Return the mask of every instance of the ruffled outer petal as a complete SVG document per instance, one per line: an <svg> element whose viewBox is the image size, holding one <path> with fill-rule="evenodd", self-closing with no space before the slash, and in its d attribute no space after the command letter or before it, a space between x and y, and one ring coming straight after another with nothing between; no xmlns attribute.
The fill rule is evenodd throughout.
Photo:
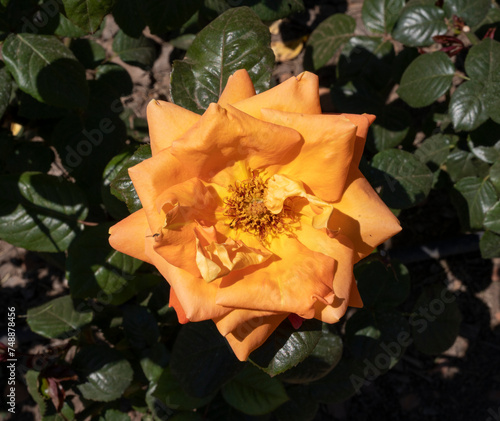
<svg viewBox="0 0 500 421"><path fill-rule="evenodd" d="M221 317L230 312L232 310L215 304L215 300L220 281L217 280L211 283L206 283L202 278L193 276L188 272L170 264L161 256L153 250L153 245L154 239L148 237L146 240L146 247L147 255L152 264L156 267L169 283L175 292L178 302L185 313L185 317L190 321L201 321Z"/></svg>
<svg viewBox="0 0 500 421"><path fill-rule="evenodd" d="M170 288L169 305L169 307L173 308L176 312L180 324L185 324L190 321L189 320L186 316L185 312L181 305L173 288Z"/></svg>
<svg viewBox="0 0 500 421"><path fill-rule="evenodd" d="M313 194L326 201L336 201L341 197L350 166L356 140L356 126L348 119L341 115L313 115L290 113L266 109L262 109L262 118L266 121L295 129L303 136L304 142L299 155L290 163L266 169L271 174L278 172L303 182L312 190Z"/></svg>
<svg viewBox="0 0 500 421"><path fill-rule="evenodd" d="M231 273L222 279L216 297L216 303L226 307L281 312L295 313L305 318L312 318L314 314L314 303L319 300L325 302L331 298L333 277L335 270L335 260L321 253L315 252L308 249L295 239L283 235L273 240L269 248L275 255L271 257L262 264Z"/></svg>
<svg viewBox="0 0 500 421"><path fill-rule="evenodd" d="M183 134L200 119L199 115L176 105L168 102L157 100L151 100L147 107L147 116L151 145L151 150L154 157L158 152L171 146L172 142Z"/></svg>
<svg viewBox="0 0 500 421"><path fill-rule="evenodd" d="M308 72L300 73L297 77L292 77L271 89L249 98L233 104L235 107L244 112L257 118L261 118L261 109L265 108L283 111L308 114L321 114L321 110L319 98L319 84L317 76Z"/></svg>
<svg viewBox="0 0 500 421"><path fill-rule="evenodd" d="M356 168L358 167L362 156L365 145L369 127L373 123L375 119L375 115L365 114L360 115L354 114L340 114L351 121L351 122L357 126L356 141L354 147L354 149L351 168Z"/></svg>
<svg viewBox="0 0 500 421"><path fill-rule="evenodd" d="M246 361L248 358L251 352L261 346L287 316L287 314L278 314L257 319L259 324L249 320L247 323L240 325L232 332L225 336L239 361Z"/></svg>
<svg viewBox="0 0 500 421"><path fill-rule="evenodd" d="M170 187L194 177L207 181L214 180L219 172L243 160L247 166L253 169L264 168L270 165L289 162L296 157L302 144L302 138L295 130L275 125L255 119L229 106L227 110L212 103L198 123L173 143L171 147L163 150L153 157L129 169L129 173L147 216L152 231L154 232L163 221L156 208L156 199Z"/></svg>
<svg viewBox="0 0 500 421"><path fill-rule="evenodd" d="M229 105L234 103L251 97L255 95L255 89L248 73L245 69L242 69L237 71L229 77L225 87L219 99L218 103L220 106L225 108Z"/></svg>
<svg viewBox="0 0 500 421"><path fill-rule="evenodd" d="M381 199L358 169L354 169L349 175L345 191L340 201L334 204L334 209L327 226L333 231L338 230L352 240L357 257L353 259L355 263L372 252L374 248L399 232L401 228L398 220Z"/></svg>
<svg viewBox="0 0 500 421"><path fill-rule="evenodd" d="M116 250L141 260L151 263L145 251L145 247L146 237L149 233L149 229L145 213L143 209L135 212L114 225L109 230L110 237L109 239L110 245Z"/></svg>

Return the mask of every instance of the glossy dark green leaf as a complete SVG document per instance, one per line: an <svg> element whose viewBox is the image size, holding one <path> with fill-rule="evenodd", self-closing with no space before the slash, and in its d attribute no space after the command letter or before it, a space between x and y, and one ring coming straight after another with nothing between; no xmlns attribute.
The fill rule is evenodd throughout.
<svg viewBox="0 0 500 421"><path fill-rule="evenodd" d="M500 257L500 235L493 232L487 230L483 235L480 241L480 248L481 254L483 259L490 259Z"/></svg>
<svg viewBox="0 0 500 421"><path fill-rule="evenodd" d="M179 381L183 389L190 395L194 397L205 397L210 395L242 369L244 364L237 360L227 342L217 329L212 321L190 323L184 326L178 335L173 347L170 367L174 375Z"/></svg>
<svg viewBox="0 0 500 421"><path fill-rule="evenodd" d="M358 287L364 306L368 308L377 307L394 307L404 302L407 298L410 292L410 278L408 270L403 264L393 261L391 265L386 267L382 262L374 261L369 263L364 264L355 271Z"/></svg>
<svg viewBox="0 0 500 421"><path fill-rule="evenodd" d="M319 408L319 403L310 397L308 388L304 386L296 386L287 389L286 392L289 397L289 400L276 409L273 413L276 417L278 421L312 421L314 420Z"/></svg>
<svg viewBox="0 0 500 421"><path fill-rule="evenodd" d="M62 338L64 339L77 336L81 330L81 328L91 322L93 318L93 312L86 306L80 312L74 305L72 298L68 295L54 299L40 306L29 309L27 315L27 322L33 332L48 338Z"/></svg>
<svg viewBox="0 0 500 421"><path fill-rule="evenodd" d="M295 13L303 12L305 8L303 0L275 0L271 2L264 0L257 1L253 0L230 0L226 2L233 6L249 6L259 17L263 21L268 22L284 18Z"/></svg>
<svg viewBox="0 0 500 421"><path fill-rule="evenodd" d="M500 160L499 162L495 162L491 167L489 171L490 180L493 185L495 188L500 198Z"/></svg>
<svg viewBox="0 0 500 421"><path fill-rule="evenodd" d="M471 228L476 229L481 229L485 218L485 214L493 207L497 200L497 195L494 187L488 179L482 179L478 177L466 177L455 183L455 188L463 197L466 201L468 206L469 223Z"/></svg>
<svg viewBox="0 0 500 421"><path fill-rule="evenodd" d="M376 149L379 151L395 147L402 143L409 134L411 125L412 123L410 114L405 109L389 105L382 108L377 114L377 118L371 127Z"/></svg>
<svg viewBox="0 0 500 421"><path fill-rule="evenodd" d="M484 227L489 230L497 234L500 234L500 202L498 202L486 212L484 220Z"/></svg>
<svg viewBox="0 0 500 421"><path fill-rule="evenodd" d="M167 2L155 0L138 1L139 6L139 10L142 9L139 14L139 18L142 19L141 15L143 14L147 25L149 26L151 33L161 35L171 30L181 28L196 12L202 6L203 0L170 0Z"/></svg>
<svg viewBox="0 0 500 421"><path fill-rule="evenodd" d="M374 33L390 33L392 30L400 12L403 8L405 4L404 0L367 0L363 2L362 9L362 17L365 27Z"/></svg>
<svg viewBox="0 0 500 421"><path fill-rule="evenodd" d="M160 334L158 326L158 323L152 314L144 307L136 305L127 305L122 307L123 313L123 328L127 339L131 347L137 349L141 349L154 346L158 342Z"/></svg>
<svg viewBox="0 0 500 421"><path fill-rule="evenodd" d="M393 33L393 38L407 46L427 46L433 43L432 36L445 34L447 30L447 26L444 20L445 14L443 10L433 5L408 5L401 13Z"/></svg>
<svg viewBox="0 0 500 421"><path fill-rule="evenodd" d="M453 144L458 140L455 136L444 134L436 134L424 140L417 150L414 155L423 163L425 163L432 171L436 171L438 169L445 163L447 159Z"/></svg>
<svg viewBox="0 0 500 421"><path fill-rule="evenodd" d="M250 415L262 415L272 411L288 400L285 389L280 381L271 377L251 364L247 364L244 369L226 384L222 388L222 393L224 398L231 406L244 413Z"/></svg>
<svg viewBox="0 0 500 421"><path fill-rule="evenodd" d="M136 192L132 182L128 173L128 169L133 166L138 164L146 159L151 158L151 149L149 145L143 145L125 162L124 162L115 178L111 181L111 193L119 199L125 202L130 212L134 212L143 207Z"/></svg>
<svg viewBox="0 0 500 421"><path fill-rule="evenodd" d="M412 330L412 335L414 343L418 350L426 354L434 355L442 353L453 344L458 334L460 325L462 319L456 298L452 292L448 291L444 285L434 285L424 289L414 306L412 315L409 320Z"/></svg>
<svg viewBox="0 0 500 421"><path fill-rule="evenodd" d="M331 90L331 95L332 101L336 108L347 113L378 113L379 110L384 108L384 103L375 90L362 78L354 78L354 79L342 84L343 83L338 83L333 86Z"/></svg>
<svg viewBox="0 0 500 421"><path fill-rule="evenodd" d="M169 361L170 355L166 347L163 343L156 343L150 347L143 350L141 355L140 364L145 376L152 385L157 384L159 379L163 372Z"/></svg>
<svg viewBox="0 0 500 421"><path fill-rule="evenodd" d="M105 412L103 416L100 416L98 421L130 421L131 419L129 415L128 414L115 409L110 409Z"/></svg>
<svg viewBox="0 0 500 421"><path fill-rule="evenodd" d="M443 8L448 18L452 18L454 15L463 19L467 25L474 26L480 23L486 16L491 6L491 2L488 0L445 0L443 4Z"/></svg>
<svg viewBox="0 0 500 421"><path fill-rule="evenodd" d="M469 137L468 142L469 148L474 155L479 159L487 163L492 164L500 160L500 141L498 141L492 146L475 146Z"/></svg>
<svg viewBox="0 0 500 421"><path fill-rule="evenodd" d="M229 10L212 22L202 30L189 48L183 61L174 62L171 80L171 95L174 103L197 113L202 113L210 103L217 101L224 88L229 76L239 69L247 69L257 91L260 92L269 88L270 76L274 60L274 54L269 46L270 40L269 30L250 9L244 7Z"/></svg>
<svg viewBox="0 0 500 421"><path fill-rule="evenodd" d="M104 170L101 188L101 196L107 212L117 220L127 217L129 214L126 204L111 193L111 183L116 177L127 161L133 154L133 150L130 148L112 158Z"/></svg>
<svg viewBox="0 0 500 421"><path fill-rule="evenodd" d="M11 92L11 77L9 73L0 61L0 118L2 117L6 109L10 102Z"/></svg>
<svg viewBox="0 0 500 421"><path fill-rule="evenodd" d="M1 190L4 198L0 202L0 212L1 238L16 246L35 251L58 252L66 250L80 229L79 221L84 220L87 214L87 206L86 199L82 191L74 184L57 177L39 173L27 172L20 175L3 175L0 179Z"/></svg>
<svg viewBox="0 0 500 421"><path fill-rule="evenodd" d="M141 282L150 281L135 273L143 262L121 253L111 248L109 244L109 236L108 231L111 224L105 223L95 227L87 227L81 235L73 241L69 250L66 268L70 290L73 297L82 298L95 298L105 304L119 305L131 298L141 287Z"/></svg>
<svg viewBox="0 0 500 421"><path fill-rule="evenodd" d="M171 370L167 366L163 371L157 382L157 385L153 392L153 396L158 399L169 408L177 410L190 410L204 406L213 399L215 392L214 393L202 398L190 396L183 391L176 377L172 374Z"/></svg>
<svg viewBox="0 0 500 421"><path fill-rule="evenodd" d="M491 82L487 87L484 93L483 98L483 102L485 106L486 112L491 119L496 123L500 123L500 82Z"/></svg>
<svg viewBox="0 0 500 421"><path fill-rule="evenodd" d="M103 402L109 402L121 397L126 389L131 383L133 376L133 371L129 362L116 350L104 345L90 345L82 347L75 356L72 365L81 375L85 382L77 386L85 399Z"/></svg>
<svg viewBox="0 0 500 421"><path fill-rule="evenodd" d="M380 196L389 207L397 209L404 209L415 205L424 200L430 191L432 184L433 178L432 174L425 164L421 163L415 156L407 152L399 150L390 149L377 153L373 159L370 175L370 180L377 186L381 187Z"/></svg>
<svg viewBox="0 0 500 421"><path fill-rule="evenodd" d="M72 52L60 41L55 37L23 33L9 35L5 41L2 51L5 63L20 89L42 102L59 107L72 108L85 108L88 101L88 88L84 68L75 58Z"/></svg>
<svg viewBox="0 0 500 421"><path fill-rule="evenodd" d="M57 26L54 30L54 34L60 37L64 37L77 38L85 36L88 32L81 28L77 26L65 16L59 13L56 17L57 21Z"/></svg>
<svg viewBox="0 0 500 421"><path fill-rule="evenodd" d="M106 50L99 44L95 41L91 39L82 38L72 39L70 46L71 50L79 61L88 69L94 69L106 59Z"/></svg>
<svg viewBox="0 0 500 421"><path fill-rule="evenodd" d="M354 34L356 24L354 19L350 16L343 14L335 14L322 21L312 33L307 43L307 50L311 57L313 68L316 70L324 66L335 54Z"/></svg>
<svg viewBox="0 0 500 421"><path fill-rule="evenodd" d="M400 85L397 92L403 100L411 106L417 108L430 105L442 95L443 95L450 89L455 71L455 68L450 58L444 52L435 52L422 55L413 61L404 73L401 79Z"/></svg>
<svg viewBox="0 0 500 421"><path fill-rule="evenodd" d="M483 96L486 88L483 83L472 81L467 81L460 85L453 94L450 101L449 111L455 130L465 130L470 131L475 129L485 122L488 118L485 105L483 100Z"/></svg>
<svg viewBox="0 0 500 421"><path fill-rule="evenodd" d="M487 38L472 47L467 55L465 63L465 68L468 75L471 79L483 82L486 85L492 82L500 82L500 74L499 70L500 64L500 42Z"/></svg>
<svg viewBox="0 0 500 421"><path fill-rule="evenodd" d="M61 0L63 8L63 12L67 18L77 26L83 29L88 33L93 33L97 31L106 14L110 13L115 0Z"/></svg>
<svg viewBox="0 0 500 421"><path fill-rule="evenodd" d="M136 38L130 37L121 30L115 35L112 46L113 50L125 63L137 66L146 69L151 69L157 56L157 45L153 40L142 35Z"/></svg>
<svg viewBox="0 0 500 421"><path fill-rule="evenodd" d="M313 352L322 335L322 324L317 320L304 320L300 328L295 329L287 318L271 335L263 345L262 345L250 355L250 360L267 373L272 376L282 373L295 366L302 361Z"/></svg>
<svg viewBox="0 0 500 421"><path fill-rule="evenodd" d="M341 358L343 350L343 343L341 337L332 329L330 330L329 325L323 323L322 334L313 351L301 362L278 376L279 379L289 383L308 383L320 379L329 373L339 362Z"/></svg>
<svg viewBox="0 0 500 421"><path fill-rule="evenodd" d="M465 177L475 176L479 176L481 177L487 174L489 167L486 163L476 158L472 153L457 149L450 153L446 162L446 168L453 182L456 182Z"/></svg>

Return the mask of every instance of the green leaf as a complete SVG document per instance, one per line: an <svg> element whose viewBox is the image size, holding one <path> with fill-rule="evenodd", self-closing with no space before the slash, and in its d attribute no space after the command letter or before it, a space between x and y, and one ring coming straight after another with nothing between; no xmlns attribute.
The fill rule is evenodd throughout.
<svg viewBox="0 0 500 421"><path fill-rule="evenodd" d="M301 362L278 376L279 379L289 383L308 383L320 379L329 373L339 362L342 356L343 348L342 338L328 327L332 325L323 324L322 334L313 351Z"/></svg>
<svg viewBox="0 0 500 421"><path fill-rule="evenodd" d="M95 298L99 301L108 304L118 305L128 300L144 286L145 277L135 273L143 262L112 249L109 243L109 236L108 231L111 224L103 223L95 227L86 227L85 231L73 241L69 249L66 267L69 285L72 296L78 298Z"/></svg>
<svg viewBox="0 0 500 421"><path fill-rule="evenodd" d="M455 71L454 65L449 57L443 52L436 52L422 55L413 61L404 72L397 92L403 100L411 106L417 108L430 105L437 99L444 94L450 89Z"/></svg>
<svg viewBox="0 0 500 421"><path fill-rule="evenodd" d="M276 409L273 413L276 417L278 421L312 421L314 420L319 408L319 403L310 397L308 388L303 386L297 386L287 389L287 395L289 396L289 400Z"/></svg>
<svg viewBox="0 0 500 421"><path fill-rule="evenodd" d="M258 16L263 22L269 22L284 18L296 13L303 12L305 8L303 0L275 0L271 2L264 0L257 1L253 0L234 0L226 2L233 6L249 6Z"/></svg>
<svg viewBox="0 0 500 421"><path fill-rule="evenodd" d="M164 34L168 31L181 28L198 10L202 4L202 0L170 0L167 2L155 0L137 1L141 10L139 14L141 20L143 14L152 34L160 35Z"/></svg>
<svg viewBox="0 0 500 421"><path fill-rule="evenodd" d="M222 393L224 398L231 406L244 413L250 415L262 415L271 412L288 400L285 389L280 381L272 378L267 374L248 363L244 369L226 384L222 387Z"/></svg>
<svg viewBox="0 0 500 421"><path fill-rule="evenodd" d="M129 36L136 38L140 37L146 25L146 12L143 6L145 1L139 0L118 0L116 3L112 11L113 17L116 22L122 31ZM167 3L172 5L172 2Z"/></svg>
<svg viewBox="0 0 500 421"><path fill-rule="evenodd" d="M414 306L413 313L409 320L412 328L412 335L416 347L420 351L426 354L434 355L442 353L453 344L458 334L460 325L462 319L455 296L443 286L439 285L434 285L424 289Z"/></svg>
<svg viewBox="0 0 500 421"><path fill-rule="evenodd" d="M404 0L367 0L363 2L362 9L362 19L366 28L375 33L389 34L392 30L400 12L403 8L405 4Z"/></svg>
<svg viewBox="0 0 500 421"><path fill-rule="evenodd" d="M467 25L474 26L480 23L486 16L491 5L490 0L445 0L443 4L443 8L448 18L450 18L454 15L463 19Z"/></svg>
<svg viewBox="0 0 500 421"><path fill-rule="evenodd" d="M90 39L80 38L71 40L70 48L73 53L80 62L88 69L94 69L106 59L106 50L101 45L94 41Z"/></svg>
<svg viewBox="0 0 500 421"><path fill-rule="evenodd" d="M449 111L455 130L464 130L471 131L478 127L488 119L483 98L484 93L487 88L482 83L473 81L467 81L460 85L452 95L449 106Z"/></svg>
<svg viewBox="0 0 500 421"><path fill-rule="evenodd" d="M91 322L93 318L93 314L87 306L83 306L82 311L78 310L79 306L75 309L73 301L70 296L64 296L52 300L40 306L28 310L27 315L27 322L32 331L48 338L68 338L77 336L83 327Z"/></svg>
<svg viewBox="0 0 500 421"><path fill-rule="evenodd" d="M198 35L189 48L183 61L174 61L171 79L171 95L174 103L197 113L203 113L210 103L217 102L223 90L230 75L239 69L247 69L258 93L269 88L270 76L274 60L274 54L269 46L270 40L269 30L249 8L243 7L229 10L205 27Z"/></svg>
<svg viewBox="0 0 500 421"><path fill-rule="evenodd" d="M133 153L131 149L127 149L127 150L113 157L104 169L101 188L101 196L107 212L117 220L121 220L128 216L129 214L126 204L111 193L111 183L117 176L123 166L132 155Z"/></svg>
<svg viewBox="0 0 500 421"><path fill-rule="evenodd" d="M11 92L11 78L9 73L1 61L0 63L0 118L2 117L6 109L10 102Z"/></svg>
<svg viewBox="0 0 500 421"><path fill-rule="evenodd" d="M377 119L371 127L376 148L379 151L395 147L402 143L408 135L410 131L410 127L412 123L410 114L405 110L401 108L389 105L380 109L380 110L377 114Z"/></svg>
<svg viewBox="0 0 500 421"><path fill-rule="evenodd" d="M39 391L39 386L38 381L40 372L33 370L28 370L25 375L27 388L30 395L33 399L37 405L39 413L43 416L47 410L47 406L45 400Z"/></svg>
<svg viewBox="0 0 500 421"><path fill-rule="evenodd" d="M127 339L132 348L141 349L154 346L158 342L160 334L158 326L158 323L152 314L144 307L136 305L128 305L123 308L123 328Z"/></svg>
<svg viewBox="0 0 500 421"><path fill-rule="evenodd" d="M469 148L474 155L479 159L485 162L490 164L494 164L495 162L500 161L500 141L496 142L495 145L490 147L486 146L475 146L469 137L468 142Z"/></svg>
<svg viewBox="0 0 500 421"><path fill-rule="evenodd" d="M57 252L66 250L73 239L80 230L79 222L87 217L87 208L85 196L78 186L54 176L37 173L27 172L20 175L4 175L0 177L0 182L3 199L0 203L0 223L2 227L1 238L14 245L34 251Z"/></svg>
<svg viewBox="0 0 500 421"><path fill-rule="evenodd" d="M470 227L473 229L481 229L485 218L485 214L493 207L497 200L497 195L494 187L488 179L482 179L478 177L466 177L455 183L455 188L463 197L467 203Z"/></svg>
<svg viewBox="0 0 500 421"><path fill-rule="evenodd" d="M142 35L136 38L130 37L121 30L115 35L112 46L113 50L125 63L137 66L146 69L151 69L157 57L157 45L153 40Z"/></svg>
<svg viewBox="0 0 500 421"><path fill-rule="evenodd" d="M84 30L88 33L93 33L97 31L106 14L110 13L115 0L62 0L63 11L64 15L73 23Z"/></svg>
<svg viewBox="0 0 500 421"><path fill-rule="evenodd" d="M491 167L489 171L490 180L496 190L498 195L500 196L500 161L494 163Z"/></svg>
<svg viewBox="0 0 500 421"><path fill-rule="evenodd" d="M491 119L497 123L500 123L500 82L491 82L486 88L483 95L483 102L487 114Z"/></svg>
<svg viewBox="0 0 500 421"><path fill-rule="evenodd" d="M500 43L489 38L487 38L472 47L467 55L465 62L465 68L468 75L471 79L483 82L487 86L492 82L500 82L500 73L498 69L500 68Z"/></svg>
<svg viewBox="0 0 500 421"><path fill-rule="evenodd" d="M99 417L99 421L129 421L131 420L130 416L126 413L114 409L110 409L105 412L104 416Z"/></svg>
<svg viewBox="0 0 500 421"><path fill-rule="evenodd" d="M262 345L250 355L250 360L267 373L272 376L282 373L295 366L302 361L313 352L322 335L322 324L317 320L304 320L300 328L295 329L287 318L278 327Z"/></svg>
<svg viewBox="0 0 500 421"><path fill-rule="evenodd" d="M386 267L383 263L376 261L364 264L355 271L358 287L364 306L368 308L379 307L395 307L404 302L410 294L410 278L408 270L403 264L393 261L390 266Z"/></svg>
<svg viewBox="0 0 500 421"><path fill-rule="evenodd" d="M41 421L66 421L75 419L75 415L73 407L67 402L64 402L60 412L58 412L53 415L47 415L43 417Z"/></svg>
<svg viewBox="0 0 500 421"><path fill-rule="evenodd" d="M486 212L484 220L484 227L489 230L497 234L500 234L500 202L498 202Z"/></svg>
<svg viewBox="0 0 500 421"><path fill-rule="evenodd" d="M447 30L447 26L444 20L445 15L443 10L433 5L409 5L403 9L393 33L394 38L405 45L414 47L431 45L433 42L432 36L445 34Z"/></svg>
<svg viewBox="0 0 500 421"><path fill-rule="evenodd" d="M432 184L433 178L432 174L425 164L423 164L413 155L407 152L399 150L390 149L377 153L373 159L370 175L370 180L377 186L381 187L380 195L382 199L390 208L401 209L407 208L415 205L423 201L430 191Z"/></svg>
<svg viewBox="0 0 500 421"><path fill-rule="evenodd" d="M475 157L472 153L457 149L450 153L446 162L446 167L452 181L456 182L464 177L475 176L483 176L488 172L489 166L485 163Z"/></svg>
<svg viewBox="0 0 500 421"><path fill-rule="evenodd" d="M170 356L164 344L160 343L156 343L151 347L143 350L140 361L140 364L144 374L150 383L156 384L164 370L169 361Z"/></svg>
<svg viewBox="0 0 500 421"><path fill-rule="evenodd" d="M335 54L354 34L356 23L352 17L344 14L335 14L322 21L312 33L307 43L307 50L306 54L310 56L310 60L312 60L312 67L316 70L324 66Z"/></svg>
<svg viewBox="0 0 500 421"><path fill-rule="evenodd" d="M184 326L178 335L173 347L170 367L172 372L176 376L184 390L193 397L204 397L210 395L239 371L244 366L236 358L224 338L218 331L212 321L190 323Z"/></svg>
<svg viewBox="0 0 500 421"><path fill-rule="evenodd" d="M40 142L20 142L16 144L14 149L7 159L6 171L13 173L18 173L28 171L45 172L45 173L49 171L54 160L54 153L48 146Z"/></svg>
<svg viewBox="0 0 500 421"><path fill-rule="evenodd" d="M122 166L115 178L111 182L111 193L116 197L126 203L128 208L131 213L136 211L142 208L142 205L136 192L132 182L128 173L128 169L133 166L138 164L146 159L152 158L150 145L143 145L137 149L137 150Z"/></svg>
<svg viewBox="0 0 500 421"><path fill-rule="evenodd" d="M86 108L88 100L88 88L84 68L75 58L72 52L59 41L56 37L23 33L9 35L4 43L2 51L5 63L20 89L29 94L38 100L54 106L66 108Z"/></svg>
<svg viewBox="0 0 500 421"><path fill-rule="evenodd" d="M58 19L57 26L54 31L54 35L61 37L78 38L87 35L88 32L77 26L62 14L58 14L56 17L57 21Z"/></svg>
<svg viewBox="0 0 500 421"><path fill-rule="evenodd" d="M500 257L500 235L488 230L487 229L481 238L480 243L480 248L481 254L483 259L490 259Z"/></svg>
<svg viewBox="0 0 500 421"><path fill-rule="evenodd" d="M157 385L152 394L169 408L177 410L190 410L204 406L213 399L215 392L203 398L195 397L190 396L183 391L177 379L171 372L170 368L165 368L157 382Z"/></svg>
<svg viewBox="0 0 500 421"><path fill-rule="evenodd" d="M131 383L133 376L133 371L129 362L116 350L104 345L88 345L80 349L73 361L73 365L78 372L81 373L81 378L88 381L77 386L85 399L103 402L109 402L121 397L126 389Z"/></svg>
<svg viewBox="0 0 500 421"><path fill-rule="evenodd" d="M433 171L437 170L445 163L447 159L453 144L455 144L458 139L457 137L445 134L436 134L424 140L424 141L415 152L415 156L423 163L424 163Z"/></svg>

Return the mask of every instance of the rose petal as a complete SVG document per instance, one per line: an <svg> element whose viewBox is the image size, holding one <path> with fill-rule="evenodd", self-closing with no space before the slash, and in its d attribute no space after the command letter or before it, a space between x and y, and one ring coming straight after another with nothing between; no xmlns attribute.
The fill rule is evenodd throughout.
<svg viewBox="0 0 500 421"><path fill-rule="evenodd" d="M287 314L279 314L277 315L264 317L261 324L256 327L253 327L253 323L250 321L240 326L233 332L226 335L226 337L237 358L241 361L245 361L249 358L250 353L262 345L280 324L287 316Z"/></svg>
<svg viewBox="0 0 500 421"><path fill-rule="evenodd" d="M314 303L319 300L327 302L331 295L331 289L335 267L335 260L321 253L313 252L305 247L295 239L283 235L273 240L268 249L276 255L270 258L260 265L255 265L245 269L232 272L221 280L216 299L217 304L227 307L282 312L295 313L305 318L312 318L314 314Z"/></svg>
<svg viewBox="0 0 500 421"><path fill-rule="evenodd" d="M308 72L300 73L297 77L292 77L275 87L245 100L235 103L234 106L240 110L257 118L261 118L261 109L265 108L297 113L312 114L321 114L321 110L319 98L319 84L317 76Z"/></svg>
<svg viewBox="0 0 500 421"><path fill-rule="evenodd" d="M225 315L214 320L220 333L224 336L234 331L239 338L246 336L251 330L256 328L262 324L267 316L272 316L279 315L279 313L268 311L261 311L242 309L235 309ZM238 335L238 329L240 332Z"/></svg>
<svg viewBox="0 0 500 421"><path fill-rule="evenodd" d="M151 146L153 156L157 154L158 152L171 146L172 142L183 134L200 119L200 116L190 111L171 103L154 99L150 101L147 107L147 116Z"/></svg>
<svg viewBox="0 0 500 421"><path fill-rule="evenodd" d="M169 307L173 308L176 312L178 319L179 323L184 324L185 324L190 321L189 320L186 316L185 312L181 305L173 288L171 286L170 290L169 301Z"/></svg>
<svg viewBox="0 0 500 421"><path fill-rule="evenodd" d="M225 107L236 102L249 98L255 95L255 89L248 73L245 69L242 69L237 71L229 77L225 87L219 99L218 103L221 107Z"/></svg>
<svg viewBox="0 0 500 421"><path fill-rule="evenodd" d="M145 244L146 236L150 233L149 228L144 210L140 209L114 225L109 230L110 237L109 240L110 245L116 250L133 257L151 263L145 252Z"/></svg>
<svg viewBox="0 0 500 421"><path fill-rule="evenodd" d="M317 197L327 201L336 201L341 197L350 166L356 140L356 126L348 119L341 115L313 115L290 113L266 109L261 109L262 117L265 121L292 128L300 133L304 139L304 143L298 156L291 162L285 165L267 168L269 174L279 173L301 181L307 185Z"/></svg>
<svg viewBox="0 0 500 421"><path fill-rule="evenodd" d="M350 172L346 185L346 189L340 201L334 204L334 208L328 224L329 229L340 232L350 238L353 243L357 256L354 260L355 263L372 252L374 248L399 232L401 228L398 220L390 210L383 202L359 170L355 169Z"/></svg>
<svg viewBox="0 0 500 421"><path fill-rule="evenodd" d="M351 168L358 168L363 152L365 145L369 127L375 120L375 115L365 114L360 115L352 114L339 114L348 119L357 126L356 138L351 166Z"/></svg>

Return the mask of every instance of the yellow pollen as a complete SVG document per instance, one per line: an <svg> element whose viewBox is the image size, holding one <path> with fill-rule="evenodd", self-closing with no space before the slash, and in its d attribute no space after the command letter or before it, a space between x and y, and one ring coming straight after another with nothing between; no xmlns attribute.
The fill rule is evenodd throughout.
<svg viewBox="0 0 500 421"><path fill-rule="evenodd" d="M255 170L251 171L252 177L242 181L237 181L234 185L230 185L227 190L231 193L224 199L225 207L224 215L229 219L228 227L251 233L259 237L261 241L265 241L270 236L274 237L284 232L293 230L291 224L296 218L290 208L285 205L280 213L274 214L267 209L264 202L265 195L267 188L267 180L263 180L260 171Z"/></svg>

